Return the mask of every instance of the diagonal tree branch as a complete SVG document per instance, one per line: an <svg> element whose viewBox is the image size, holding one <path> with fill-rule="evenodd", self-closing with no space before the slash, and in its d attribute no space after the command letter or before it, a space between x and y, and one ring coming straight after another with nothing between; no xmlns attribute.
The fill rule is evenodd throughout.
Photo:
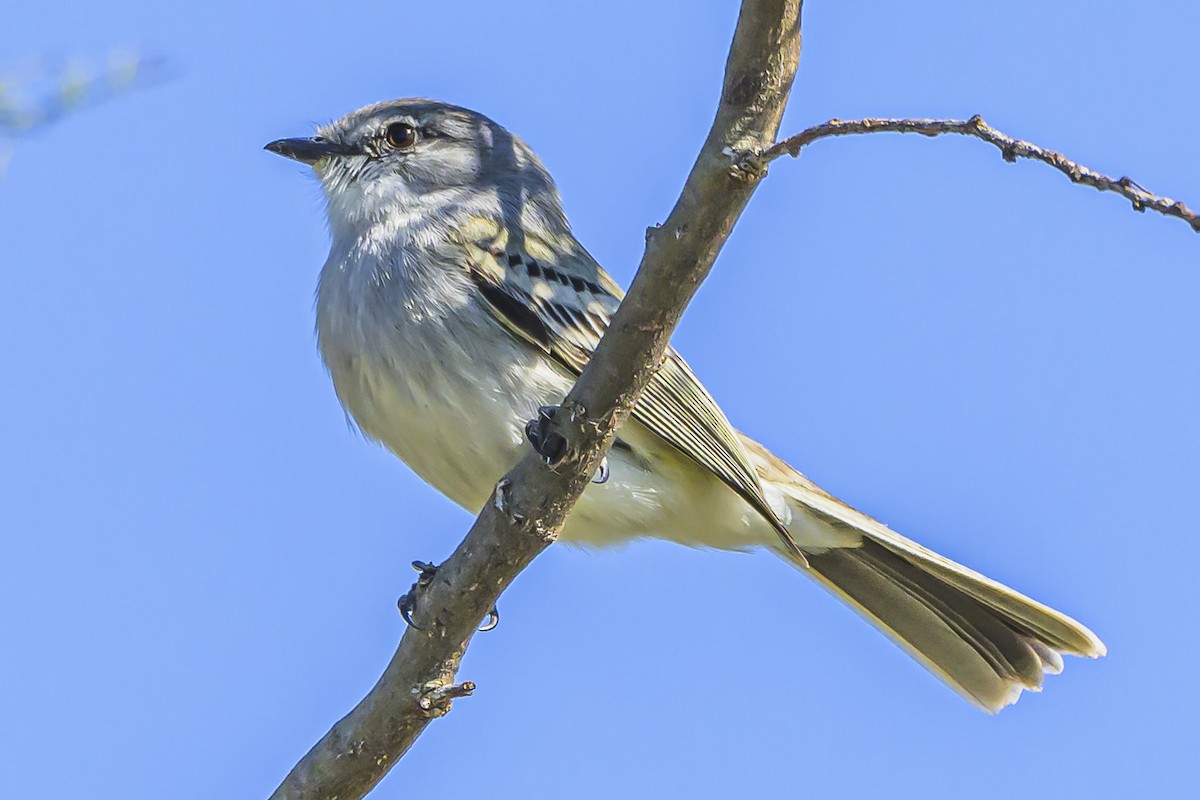
<svg viewBox="0 0 1200 800"><path fill-rule="evenodd" d="M713 126L668 221L647 233L647 249L632 286L591 360L552 423L568 443L568 457L551 471L532 450L501 480L468 535L420 593L415 621L421 628L407 630L385 672L367 696L307 753L271 797L275 799L362 798L402 756L431 720L446 713L451 699L469 694L474 684L453 682L462 656L479 622L518 573L556 538L569 512L586 487L640 393L663 357L670 335L766 170L745 168L746 154L763 152L774 142L799 60L801 0L744 0L727 62L722 96Z"/></svg>
<svg viewBox="0 0 1200 800"><path fill-rule="evenodd" d="M1013 138L991 127L978 114L967 120L902 119L872 118L846 121L835 119L809 128L777 143L745 161L745 168L756 171L764 169L767 164L785 154L796 157L804 147L824 138L849 135L882 132L915 133L931 137L946 134L973 136L997 147L1006 161L1014 162L1019 158L1037 160L1054 167L1076 183L1092 186L1098 190L1117 193L1129 200L1136 211L1152 210L1163 215L1182 219L1200 234L1200 215L1182 202L1150 193L1128 177L1114 179L1079 164L1058 153L1023 140Z"/></svg>

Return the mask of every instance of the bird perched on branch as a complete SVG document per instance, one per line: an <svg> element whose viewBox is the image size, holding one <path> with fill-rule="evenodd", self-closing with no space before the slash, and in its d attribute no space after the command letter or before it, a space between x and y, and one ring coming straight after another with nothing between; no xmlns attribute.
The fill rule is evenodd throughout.
<svg viewBox="0 0 1200 800"><path fill-rule="evenodd" d="M406 462L418 475L471 512L477 512L523 451L527 422L564 398L604 333L624 294L573 236L554 182L531 148L493 121L467 109L419 98L370 105L320 129L315 137L277 140L266 148L312 166L325 191L332 244L316 292L318 344L341 402L360 429ZM921 546L834 498L759 444L735 430L681 357L671 349L615 441L602 475L585 491L562 531L563 541L597 546L646 536L730 551L764 547L797 566L877 626L965 698L986 711L996 712L1062 669L1061 654L1100 657L1106 648L1090 630L1072 619Z"/></svg>

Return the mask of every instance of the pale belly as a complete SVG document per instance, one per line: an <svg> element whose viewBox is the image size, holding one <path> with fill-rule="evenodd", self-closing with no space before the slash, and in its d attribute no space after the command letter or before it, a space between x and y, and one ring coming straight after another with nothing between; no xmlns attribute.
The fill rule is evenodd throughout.
<svg viewBox="0 0 1200 800"><path fill-rule="evenodd" d="M407 358L353 355L326 341L321 346L341 402L364 433L393 452L421 478L474 514L482 508L497 482L527 450L523 429L541 406L560 403L572 380L534 352L493 339L487 353L466 354L443 343L431 343L419 354L405 347ZM576 544L607 545L642 537L662 538L686 544L727 549L746 549L773 540L774 533L742 499L715 477L633 420L620 431L621 444L609 453L609 480L589 486L564 528L562 540Z"/></svg>

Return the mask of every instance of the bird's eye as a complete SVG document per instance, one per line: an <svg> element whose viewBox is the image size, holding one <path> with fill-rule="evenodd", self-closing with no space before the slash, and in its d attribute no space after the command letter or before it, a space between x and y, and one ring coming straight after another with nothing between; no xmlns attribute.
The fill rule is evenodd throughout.
<svg viewBox="0 0 1200 800"><path fill-rule="evenodd" d="M411 125L406 123L398 122L390 125L386 128L385 137L388 144L392 147L398 149L407 149L412 147L416 144L418 136L417 130Z"/></svg>

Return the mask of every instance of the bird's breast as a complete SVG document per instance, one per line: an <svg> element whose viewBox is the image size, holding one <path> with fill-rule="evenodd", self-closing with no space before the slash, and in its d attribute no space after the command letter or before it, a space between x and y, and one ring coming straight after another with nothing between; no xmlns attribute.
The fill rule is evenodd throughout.
<svg viewBox="0 0 1200 800"><path fill-rule="evenodd" d="M472 512L480 509L497 481L519 458L523 442L523 427L541 405L560 402L571 382L549 362L518 342L468 296L453 301L445 291L435 301L395 286L389 291L356 291L344 275L336 286L323 276L318 298L318 342L340 402L362 432L391 450L423 479Z"/></svg>

